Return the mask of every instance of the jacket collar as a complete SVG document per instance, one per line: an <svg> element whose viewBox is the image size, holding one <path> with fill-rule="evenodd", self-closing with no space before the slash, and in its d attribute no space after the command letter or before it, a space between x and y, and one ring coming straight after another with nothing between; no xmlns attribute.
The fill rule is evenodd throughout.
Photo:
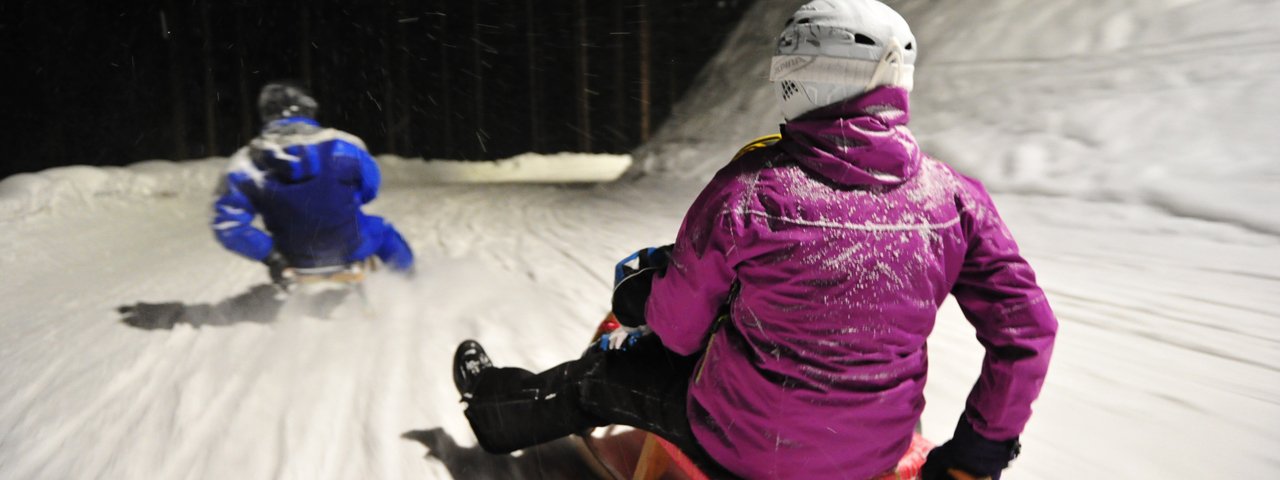
<svg viewBox="0 0 1280 480"><path fill-rule="evenodd" d="M295 124L304 124L316 127L321 126L317 120L308 117L298 116L287 117L274 120L263 126L262 131L264 132Z"/></svg>
<svg viewBox="0 0 1280 480"><path fill-rule="evenodd" d="M817 109L787 123L782 126L783 139L777 145L803 165L838 184L848 186L899 185L915 175L921 166L922 154L915 139L906 125L909 121L909 93L900 87L882 87L843 102Z"/></svg>

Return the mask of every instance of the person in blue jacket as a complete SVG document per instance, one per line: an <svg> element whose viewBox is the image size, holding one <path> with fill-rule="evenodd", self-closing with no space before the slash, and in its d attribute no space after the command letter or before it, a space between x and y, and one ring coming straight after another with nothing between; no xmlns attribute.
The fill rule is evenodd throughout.
<svg viewBox="0 0 1280 480"><path fill-rule="evenodd" d="M396 271L410 272L415 260L409 245L395 228L383 218L362 213L361 207L377 198L381 172L359 138L345 132L321 126L315 119L319 104L301 87L285 83L272 83L263 87L257 104L264 126L260 135L232 156L227 173L218 190L211 227L218 241L229 250L266 265L274 283L285 284L288 269L319 269L344 266L365 260L374 255ZM266 233L252 225L256 216L261 214Z"/></svg>

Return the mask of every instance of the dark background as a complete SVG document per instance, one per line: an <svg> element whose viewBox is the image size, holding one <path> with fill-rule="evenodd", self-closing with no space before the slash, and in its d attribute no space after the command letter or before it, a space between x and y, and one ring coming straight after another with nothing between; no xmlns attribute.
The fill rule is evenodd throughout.
<svg viewBox="0 0 1280 480"><path fill-rule="evenodd" d="M123 2L0 0L0 52L6 85L0 98L0 130L6 135L0 177L63 165L123 165L147 159L181 159L228 155L257 133L256 94L263 83L287 78L309 86L320 103L320 122L361 136L374 153L393 153L408 157L488 160L530 151L626 152L641 143L661 122L752 0L403 0L353 1L147 0Z"/></svg>

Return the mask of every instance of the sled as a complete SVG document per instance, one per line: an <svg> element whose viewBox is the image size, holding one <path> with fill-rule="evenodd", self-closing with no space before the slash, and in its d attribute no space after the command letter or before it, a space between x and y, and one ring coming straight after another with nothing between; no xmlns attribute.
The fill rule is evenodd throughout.
<svg viewBox="0 0 1280 480"><path fill-rule="evenodd" d="M368 273L377 270L378 264L373 256L369 259L350 264L333 266L309 268L291 268L286 271L287 284L281 286L282 294L287 296L285 311L320 318L332 318L335 311L341 308L347 297L354 294L358 299L363 316L372 317L375 313L374 308L366 293L364 283Z"/></svg>
<svg viewBox="0 0 1280 480"><path fill-rule="evenodd" d="M343 265L308 268L291 268L287 270L286 277L291 278L292 285L335 284L358 284L364 281L368 272L376 271L378 266L373 256L360 262Z"/></svg>
<svg viewBox="0 0 1280 480"><path fill-rule="evenodd" d="M583 435L580 440L580 446L591 467L602 480L706 480L710 479L688 457L673 444L652 433L623 427L604 427ZM894 470L877 476L873 480L918 480L928 453L935 445L918 433L913 435L910 446ZM952 474L956 480L978 480L954 470Z"/></svg>
<svg viewBox="0 0 1280 480"><path fill-rule="evenodd" d="M706 480L710 479L690 459L673 444L652 433L623 426L609 426L588 431L579 436L579 448L595 473L603 480ZM915 433L907 451L893 470L877 476L872 480L918 480L929 451L936 446L919 433ZM620 327L620 324L610 312L597 328L590 345L595 346L602 336ZM976 480L959 472L951 471L956 480Z"/></svg>

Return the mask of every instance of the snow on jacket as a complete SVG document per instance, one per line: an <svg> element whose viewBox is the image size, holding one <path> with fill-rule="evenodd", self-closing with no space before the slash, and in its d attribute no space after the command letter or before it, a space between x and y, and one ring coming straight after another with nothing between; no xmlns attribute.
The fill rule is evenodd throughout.
<svg viewBox="0 0 1280 480"><path fill-rule="evenodd" d="M684 220L666 274L655 278L645 312L650 327L670 349L685 355L705 349L699 371L691 381L688 407L691 426L701 445L723 466L746 478L870 478L892 468L906 450L924 405L923 389L927 371L926 339L934 326L936 313L948 294L954 295L987 351L981 376L969 397L966 414L979 434L1001 441L1021 434L1046 373L1057 323L1033 275L981 184L922 154L908 128L908 94L889 86L788 122L777 144L747 153L721 170L695 201ZM728 302L728 320L716 326L717 312Z"/></svg>
<svg viewBox="0 0 1280 480"><path fill-rule="evenodd" d="M233 156L214 208L212 227L218 240L228 249L254 260L264 260L273 249L280 251L293 267L333 266L360 260L374 253L381 239L380 235L368 235L361 231L381 225L380 219L362 214L360 207L376 198L380 181L379 169L359 138L338 130L320 127L316 121L305 117L290 117L268 124L261 135ZM253 218L262 214L267 233L253 226Z"/></svg>

